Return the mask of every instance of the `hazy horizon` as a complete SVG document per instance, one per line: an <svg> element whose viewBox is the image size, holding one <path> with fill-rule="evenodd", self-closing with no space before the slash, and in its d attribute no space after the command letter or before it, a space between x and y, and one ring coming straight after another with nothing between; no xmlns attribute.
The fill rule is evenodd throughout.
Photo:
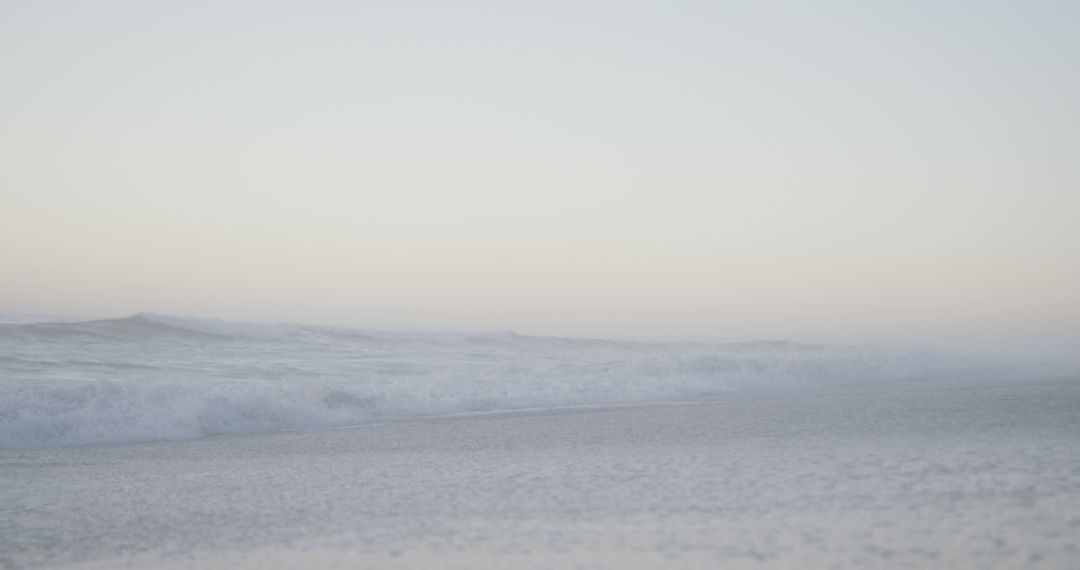
<svg viewBox="0 0 1080 570"><path fill-rule="evenodd" d="M1080 5L1055 2L836 2L815 6L799 2L392 3L310 2L0 2L0 149L6 158L0 169L0 312L111 316L148 312L228 319L408 329L512 330L529 334L718 342L770 339L850 343L896 340L1046 347L1065 355L1080 337Z"/></svg>

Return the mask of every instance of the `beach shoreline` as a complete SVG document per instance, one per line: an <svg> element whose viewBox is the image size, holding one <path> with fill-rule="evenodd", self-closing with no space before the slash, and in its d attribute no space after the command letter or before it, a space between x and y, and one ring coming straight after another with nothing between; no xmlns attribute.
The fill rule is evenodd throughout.
<svg viewBox="0 0 1080 570"><path fill-rule="evenodd" d="M905 566L1066 568L1080 553L1080 468L1080 382L1073 378L1025 381L886 383L720 394L686 400L432 417L342 428L210 437L192 441L0 450L0 568L58 568L295 566L408 568L503 567L799 567Z"/></svg>

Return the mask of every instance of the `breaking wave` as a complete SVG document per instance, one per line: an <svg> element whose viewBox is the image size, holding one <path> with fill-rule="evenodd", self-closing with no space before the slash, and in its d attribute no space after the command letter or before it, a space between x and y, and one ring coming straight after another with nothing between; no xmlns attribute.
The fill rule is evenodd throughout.
<svg viewBox="0 0 1080 570"><path fill-rule="evenodd" d="M255 324L138 313L126 318L70 322L0 323L0 448L190 439L215 434L336 426L427 415L683 398L724 391L894 380L929 380L946 377L996 377L1032 373L1009 365L942 356L928 351L894 351L872 346L816 346L776 341L719 345L641 343L531 336L509 333L400 332L284 324Z"/></svg>

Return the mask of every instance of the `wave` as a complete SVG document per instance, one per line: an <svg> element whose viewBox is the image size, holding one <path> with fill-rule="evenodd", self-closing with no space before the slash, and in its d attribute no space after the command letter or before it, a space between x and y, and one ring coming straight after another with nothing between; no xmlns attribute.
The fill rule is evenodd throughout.
<svg viewBox="0 0 1080 570"><path fill-rule="evenodd" d="M847 383L967 377L976 378L1045 374L1048 368L952 357L924 350L896 351L874 346L831 346L770 342L716 345L643 343L521 335L511 332L475 333L385 331L290 324L258 324L141 313L124 318L69 322L43 322L0 325L0 448L190 439L215 434L336 426L427 415L684 398L725 391Z"/></svg>
<svg viewBox="0 0 1080 570"><path fill-rule="evenodd" d="M124 318L83 320L46 320L27 322L6 322L0 317L0 337L21 334L44 337L65 336L90 336L113 340L138 340L166 336L182 336L204 340L208 337L262 341L279 341L355 339L387 343L461 344L466 343L506 343L523 336L510 331L491 332L403 331L335 327L319 325L305 325L290 323L259 323L228 321L212 318L185 317L151 313L138 313ZM537 340L629 344L635 343L582 339L560 339L553 337L522 337Z"/></svg>

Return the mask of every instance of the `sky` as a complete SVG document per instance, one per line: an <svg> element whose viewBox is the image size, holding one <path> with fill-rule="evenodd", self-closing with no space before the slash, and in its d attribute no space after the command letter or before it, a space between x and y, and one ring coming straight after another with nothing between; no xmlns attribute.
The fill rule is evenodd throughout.
<svg viewBox="0 0 1080 570"><path fill-rule="evenodd" d="M542 1L24 1L0 0L0 312L119 315L141 312L398 328L495 329L541 334L716 341L775 339L854 342L888 337L1025 335L1068 343L1080 336L1080 3L1064 1Z"/></svg>

